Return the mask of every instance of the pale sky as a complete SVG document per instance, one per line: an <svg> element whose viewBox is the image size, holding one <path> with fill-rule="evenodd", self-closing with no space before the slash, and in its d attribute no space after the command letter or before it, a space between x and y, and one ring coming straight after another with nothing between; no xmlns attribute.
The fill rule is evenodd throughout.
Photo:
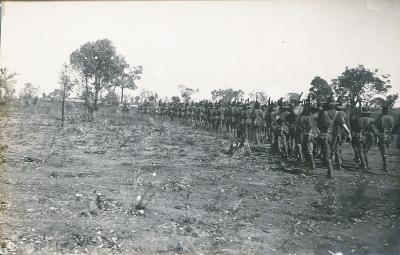
<svg viewBox="0 0 400 255"><path fill-rule="evenodd" d="M247 91L262 90L275 99L289 92L308 91L312 78L318 75L329 81L342 73L346 66L353 67L360 63L371 69L377 68L383 73L390 73L392 77L392 93L400 93L400 1L349 0L345 1L321 0L317 1L303 0L292 1L272 0L268 1L170 1L146 1L36 2L4 2L1 32L1 65L19 73L17 88L30 81L46 93L58 87L58 75L63 62L68 61L70 53L86 42L107 38L111 40L120 54L124 55L132 66L143 65L144 73L137 86L156 92L161 96L178 95L177 85L183 84L200 90L196 98L210 97L210 91L219 88L233 88Z"/></svg>

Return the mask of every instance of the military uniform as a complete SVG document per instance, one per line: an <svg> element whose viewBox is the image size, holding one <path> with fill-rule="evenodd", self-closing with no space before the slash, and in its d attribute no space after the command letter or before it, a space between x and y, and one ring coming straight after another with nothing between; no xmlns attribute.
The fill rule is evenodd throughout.
<svg viewBox="0 0 400 255"><path fill-rule="evenodd" d="M316 150L317 140L319 136L319 130L317 126L318 113L316 108L311 108L309 113L306 114L300 117L300 128L303 132L304 136L304 140L303 143L307 151L307 154L310 161L311 167L314 171L315 167L314 151Z"/></svg>
<svg viewBox="0 0 400 255"><path fill-rule="evenodd" d="M387 172L388 171L387 154L387 150L389 146L391 143L392 137L392 133L394 126L394 117L388 114L388 107L384 107L382 113L378 118L378 119L374 121L373 128L375 134L378 138L378 146L380 150L382 158L383 164L383 171Z"/></svg>
<svg viewBox="0 0 400 255"><path fill-rule="evenodd" d="M373 132L371 124L375 121L371 117L374 112L363 112L359 112L352 115L350 121L351 126L353 138L352 143L354 145L356 157L360 162L362 168L368 168L368 160L367 153L373 144Z"/></svg>
<svg viewBox="0 0 400 255"><path fill-rule="evenodd" d="M253 130L252 129L255 138L255 142L257 143L261 142L261 134L263 123L263 113L261 109L259 107L259 103L257 102L256 101L255 108L252 112Z"/></svg>
<svg viewBox="0 0 400 255"><path fill-rule="evenodd" d="M319 138L324 159L328 165L328 178L332 177L333 173L332 159L333 153L333 142L338 134L339 127L345 127L346 131L350 132L347 126L344 113L336 110L335 108L336 102L332 101L330 104L330 109L321 111L318 118L318 126L321 132Z"/></svg>

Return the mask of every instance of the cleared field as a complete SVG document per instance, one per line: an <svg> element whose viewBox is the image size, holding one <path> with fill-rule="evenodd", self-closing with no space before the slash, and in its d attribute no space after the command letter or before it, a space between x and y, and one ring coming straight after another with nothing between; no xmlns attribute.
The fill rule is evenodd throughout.
<svg viewBox="0 0 400 255"><path fill-rule="evenodd" d="M1 228L3 235L2 253L21 254L183 254L326 254L340 252L347 254L400 254L400 159L398 150L390 149L389 175L379 171L381 164L379 153L375 147L370 154L371 170L366 173L358 171L351 162L353 155L349 146L345 145L346 170L337 171L335 179L327 181L325 168L310 172L292 162L282 163L279 157L272 155L266 145L265 151L247 156L239 152L230 157L222 152L230 146L229 138L223 135L216 135L194 127L188 127L138 115L124 116L105 110L97 115L93 123L82 122L74 112L63 130L59 126L58 113L53 104L42 104L31 108L15 107L1 120L2 144L8 147L6 154L2 153L2 201Z"/></svg>

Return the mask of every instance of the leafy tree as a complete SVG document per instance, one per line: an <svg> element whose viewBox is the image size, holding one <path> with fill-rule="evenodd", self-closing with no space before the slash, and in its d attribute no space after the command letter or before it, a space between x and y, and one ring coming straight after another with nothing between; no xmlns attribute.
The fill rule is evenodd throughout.
<svg viewBox="0 0 400 255"><path fill-rule="evenodd" d="M266 104L268 101L268 97L264 91L252 91L249 95L250 100L256 101L256 100L262 104Z"/></svg>
<svg viewBox="0 0 400 255"><path fill-rule="evenodd" d="M73 87L77 82L78 81L74 80L71 67L64 63L59 77L60 91L60 95L62 102L62 114L61 118L62 122L61 121L61 126L64 126L65 114L65 101L68 96L69 96L71 91L72 91Z"/></svg>
<svg viewBox="0 0 400 255"><path fill-rule="evenodd" d="M180 103L180 98L177 96L173 96L171 99L172 102L175 103Z"/></svg>
<svg viewBox="0 0 400 255"><path fill-rule="evenodd" d="M16 82L16 80L15 78L18 74L14 72L15 73L9 73L9 70L6 68L0 68L0 99L4 100L5 103L6 101L6 99L9 98L13 97L15 92L14 86Z"/></svg>
<svg viewBox="0 0 400 255"><path fill-rule="evenodd" d="M117 77L123 74L128 65L123 57L117 54L115 48L109 39L103 39L92 42L87 42L78 49L71 53L70 58L70 63L73 68L78 71L82 78L85 89L83 94L86 101L89 101L89 96L93 96L93 110L98 110L98 102L100 93L104 90L111 88Z"/></svg>
<svg viewBox="0 0 400 255"><path fill-rule="evenodd" d="M157 93L155 93L149 90L143 89L142 89L140 93L140 100L141 102L148 101L153 101L156 97L156 96L158 97Z"/></svg>
<svg viewBox="0 0 400 255"><path fill-rule="evenodd" d="M342 97L345 101L349 102L360 101L366 107L370 106L372 99L378 95L384 95L392 87L390 83L390 74L378 75L378 68L372 71L362 65L359 65L355 68L350 68L346 67L345 71L339 76L335 79L332 80L333 87L338 95Z"/></svg>
<svg viewBox="0 0 400 255"><path fill-rule="evenodd" d="M133 90L137 88L136 83L135 85L135 80L139 80L141 78L142 70L143 72L142 66L138 66L133 68L130 68L126 63L122 63L123 67L123 72L118 76L116 78L114 82L114 86L116 87L120 87L121 89L121 103L123 103L124 99L124 90L127 89L131 89Z"/></svg>
<svg viewBox="0 0 400 255"><path fill-rule="evenodd" d="M397 100L399 96L397 93L395 94L394 94L386 96L386 99L382 97L377 97L371 100L370 105L373 108L378 109L382 107L384 105L386 105L390 108L392 108Z"/></svg>
<svg viewBox="0 0 400 255"><path fill-rule="evenodd" d="M287 94L286 99L290 105L295 105L299 103L301 97L301 93L291 92Z"/></svg>
<svg viewBox="0 0 400 255"><path fill-rule="evenodd" d="M192 95L198 92L199 90L200 89L196 89L190 88L184 85L179 85L178 88L180 91L181 96L185 103L189 103L191 100Z"/></svg>
<svg viewBox="0 0 400 255"><path fill-rule="evenodd" d="M61 93L62 95L61 89L54 89L53 91L48 94L47 98L49 98L53 103L56 99L57 100L62 98Z"/></svg>
<svg viewBox="0 0 400 255"><path fill-rule="evenodd" d="M19 97L27 102L29 101L27 100L31 100L37 95L38 91L38 88L33 86L33 84L31 83L25 83L23 88L22 89L19 94Z"/></svg>
<svg viewBox="0 0 400 255"><path fill-rule="evenodd" d="M234 100L238 101L242 99L243 99L244 93L242 90L234 90L230 88L228 89L220 89L211 91L212 99L214 101L231 102Z"/></svg>
<svg viewBox="0 0 400 255"><path fill-rule="evenodd" d="M104 99L104 100L106 104L115 106L119 105L119 100L118 95L114 92L116 91L110 90L106 95Z"/></svg>
<svg viewBox="0 0 400 255"><path fill-rule="evenodd" d="M333 92L332 88L325 79L324 79L319 76L315 76L311 82L311 86L309 90L309 94L310 98L315 100L317 103L322 104L326 102L328 96Z"/></svg>

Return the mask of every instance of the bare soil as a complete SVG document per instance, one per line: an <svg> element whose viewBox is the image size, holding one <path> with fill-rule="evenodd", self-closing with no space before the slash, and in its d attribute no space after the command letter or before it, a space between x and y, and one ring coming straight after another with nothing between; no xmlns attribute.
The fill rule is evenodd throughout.
<svg viewBox="0 0 400 255"><path fill-rule="evenodd" d="M3 149L1 156L1 204L0 223L3 241L0 254L227 254L330 254L340 252L344 254L400 254L400 152L392 148L389 154L389 175L380 171L381 165L380 154L375 146L370 153L371 169L366 172L359 171L352 162L353 152L348 144L344 145L345 169L337 172L333 180L325 179L326 171L322 166L316 171L308 171L306 166L292 161L282 162L279 156L271 154L269 145L257 146L262 149L249 155L237 151L232 157L223 153L230 145L229 136L211 133L195 127L189 127L140 115L124 116L107 112L98 113L94 122L84 122L78 117L79 109L68 109L71 115L64 128L60 128L56 106L43 104L27 108L15 107L1 121L1 145Z"/></svg>

